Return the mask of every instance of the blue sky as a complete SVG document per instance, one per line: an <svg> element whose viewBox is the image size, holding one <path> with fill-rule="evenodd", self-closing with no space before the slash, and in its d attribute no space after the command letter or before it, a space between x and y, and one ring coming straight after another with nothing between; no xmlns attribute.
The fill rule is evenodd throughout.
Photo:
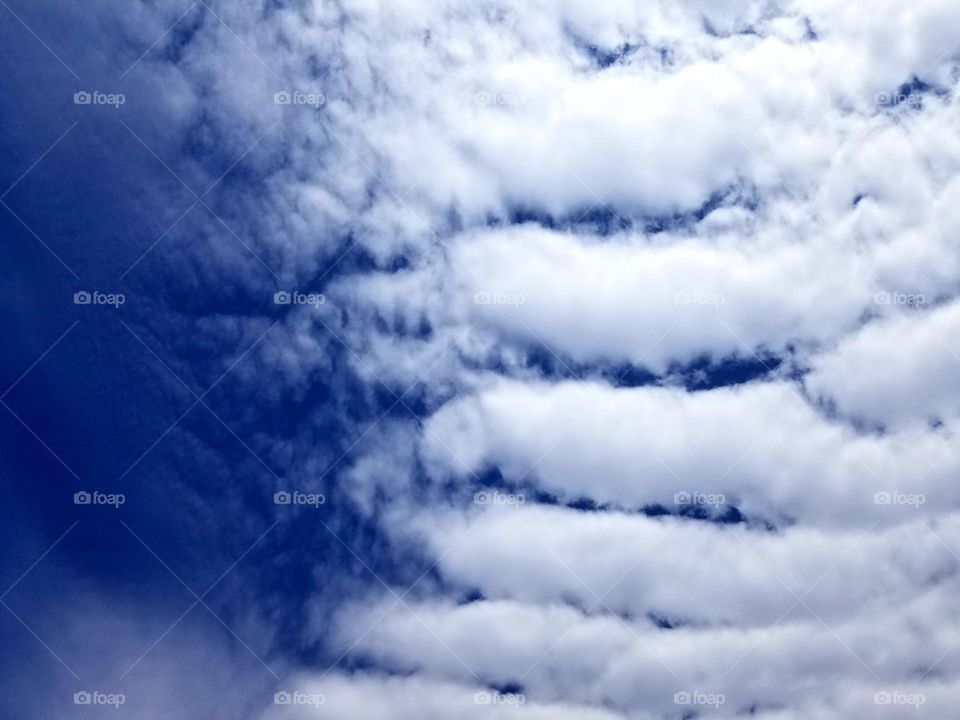
<svg viewBox="0 0 960 720"><path fill-rule="evenodd" d="M960 345L957 87L960 13L946 1L880 2L866 15L832 0L537 3L198 2L0 2L0 274L0 296L0 509L0 689L7 717L226 718L734 718L946 717L960 693L960 628L955 600L960 551L957 497Z"/></svg>

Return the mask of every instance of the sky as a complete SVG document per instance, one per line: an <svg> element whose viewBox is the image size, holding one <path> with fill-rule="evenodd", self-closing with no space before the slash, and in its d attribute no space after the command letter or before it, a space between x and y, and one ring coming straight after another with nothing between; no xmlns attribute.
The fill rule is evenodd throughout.
<svg viewBox="0 0 960 720"><path fill-rule="evenodd" d="M0 694L5 718L280 720L593 720L945 718L960 700L960 265L960 7L945 0L853 4L836 0L528 0L524 2L324 0L0 0Z"/></svg>

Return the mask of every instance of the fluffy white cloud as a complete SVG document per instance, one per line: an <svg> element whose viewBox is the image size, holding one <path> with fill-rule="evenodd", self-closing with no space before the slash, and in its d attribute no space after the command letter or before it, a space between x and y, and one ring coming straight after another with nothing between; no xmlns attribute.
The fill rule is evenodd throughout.
<svg viewBox="0 0 960 720"><path fill-rule="evenodd" d="M827 531L797 527L775 534L746 528L615 513L590 513L525 505L520 507L493 506L475 516L417 517L408 525L427 540L446 579L465 589L477 588L487 598L549 605L572 602L592 615L612 612L641 621L650 615L680 624L750 627L764 627L782 618L791 621L810 618L811 612L831 623L865 612L878 612L910 602L920 588L954 584L958 561L954 554L960 546L960 526L955 515L935 525L920 519L894 529Z"/></svg>
<svg viewBox="0 0 960 720"><path fill-rule="evenodd" d="M733 715L755 706L769 708L820 700L839 674L851 683L881 689L888 683L912 684L920 668L933 666L959 639L951 592L936 592L892 613L867 614L827 626L815 618L749 630L728 627L663 630L609 616L585 617L576 609L559 606L535 606L513 601L494 601L459 605L441 602L414 603L390 609L391 601L349 615L340 626L359 629L344 634L344 642L357 642L353 651L396 671L465 682L478 678L498 684L520 683L528 697L548 702L560 699L593 705L606 705L624 712L647 710L666 717L678 717L689 708L679 707L674 694L686 692L723 696L722 712ZM956 677L957 667L953 660L935 665L938 677ZM362 628L371 629L358 639Z"/></svg>
<svg viewBox="0 0 960 720"><path fill-rule="evenodd" d="M713 241L688 238L658 243L636 236L602 242L526 226L512 231L488 234L453 247L451 265L453 277L463 283L458 300L478 323L530 344L542 343L578 362L631 362L663 373L672 362L687 362L701 355L752 357L752 353L765 347L780 352L791 342L812 342L831 336L852 325L872 298L869 275L861 260L851 255L837 257L830 273L823 273L818 256L827 251L823 242L803 246L757 240L753 243L735 236L739 226Z"/></svg>
<svg viewBox="0 0 960 720"><path fill-rule="evenodd" d="M377 65L405 105L399 123L390 103L368 128L369 144L407 195L388 219L413 210L432 229L418 238L413 225L386 224L362 242L385 256L404 243L414 259L405 270L342 280L332 290L360 321L344 333L376 375L403 389L425 373L429 408L418 453L433 487L410 502L410 483L384 470L395 453L382 445L371 453L381 478L363 474L404 509L381 516L393 536L424 545L452 596L355 605L338 618L338 639L354 656L420 681L518 683L538 702L563 701L680 718L673 691L724 692L727 704L703 712L721 718L749 710L767 718L934 715L956 697L956 615L950 606L956 564L954 404L949 355L936 341L952 339L952 309L919 313L885 301L904 293L949 298L960 275L954 252L960 144L954 139L955 95L890 98L912 75L952 88L950 52L960 15L943 2L880 6L868 20L837 2L798 2L783 6L588 7L528 6L492 20L461 14L401 57L423 59L420 77L386 51L396 68ZM519 487L632 508L658 503L675 512L677 494L719 496L751 517L775 521L781 533L683 520L546 508L495 506L467 519L449 509L476 489L474 475L494 467ZM790 353L804 380L780 372L765 380L693 393L671 384L676 368L705 355L714 360ZM598 370L636 364L661 375L665 387L612 388ZM543 380L528 362L528 351L542 347L589 379ZM626 42L633 47L605 69L594 66L586 45L614 55ZM922 707L883 704L884 693L921 693ZM457 606L453 595L477 589L489 600ZM680 623L673 631L658 630L646 614ZM534 221L503 226L519 209ZM713 197L710 213L689 215Z"/></svg>
<svg viewBox="0 0 960 720"><path fill-rule="evenodd" d="M863 140L843 149L812 199L773 201L755 213L734 205L721 206L696 224L656 235L628 232L600 237L581 227L575 232L550 231L535 224L464 232L446 242L443 254L434 254L410 270L347 282L333 290L372 318L391 322L391 332L381 339L358 328L356 343L370 344L371 360L387 376L410 364L408 348L389 351L396 327L427 323L439 332L431 339L442 347L455 339L461 352L480 359L493 348L502 354L543 344L569 363L634 363L662 374L674 363L686 363L699 357L752 359L755 353L782 353L791 346L813 351L858 328L864 317L888 315L902 296L922 296L931 302L950 293L960 275L952 250L960 223L956 210L960 185L939 172L932 176L926 171L939 153L922 138L947 132L943 116L918 137L904 126L885 127L874 117ZM473 326L486 341L473 348L462 338ZM960 154L955 147L944 167L960 168ZM893 163L897 173L884 172Z"/></svg>
<svg viewBox="0 0 960 720"><path fill-rule="evenodd" d="M278 705L263 715L266 720L304 720L317 717L318 711L331 720L350 720L361 717L367 720L443 720L448 718L508 720L515 717L524 720L613 720L625 717L619 713L568 703L540 703L514 693L500 694L480 684L450 682L412 676L403 678L372 673L358 673L350 676L335 673L320 679L295 678L286 692L290 694L291 703ZM630 717L636 720L644 720L653 716L643 714Z"/></svg>
<svg viewBox="0 0 960 720"><path fill-rule="evenodd" d="M835 349L818 357L808 380L809 389L835 404L838 411L867 423L874 423L894 428L940 421L955 422L960 412L960 304L955 303L923 312L928 299L921 295L898 292L886 295L883 299L904 311L881 322L870 324L858 333L846 337Z"/></svg>
<svg viewBox="0 0 960 720"><path fill-rule="evenodd" d="M452 401L434 415L426 425L421 456L437 480L447 476L466 478L490 466L499 467L507 481L529 483L568 499L587 498L632 509L656 504L677 510L677 494L721 495L748 515L773 521L844 525L902 522L912 517L950 512L957 504L949 482L960 466L951 429L915 430L886 435L859 434L845 424L824 417L790 382L755 383L694 393L671 387L612 388L599 382L568 381L555 384L502 381L476 395ZM876 493L896 493L892 505Z"/></svg>

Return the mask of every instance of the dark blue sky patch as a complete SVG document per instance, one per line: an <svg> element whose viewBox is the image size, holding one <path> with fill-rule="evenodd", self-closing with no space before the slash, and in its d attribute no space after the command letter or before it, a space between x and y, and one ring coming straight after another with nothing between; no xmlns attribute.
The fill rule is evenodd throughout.
<svg viewBox="0 0 960 720"><path fill-rule="evenodd" d="M671 630L688 624L683 621L673 618L671 618L666 615L654 612L647 612L646 618L656 627L663 630Z"/></svg>
<svg viewBox="0 0 960 720"><path fill-rule="evenodd" d="M74 521L80 523L51 558L8 597L33 627L55 628L60 608L43 582L58 563L81 575L92 590L139 603L157 619L174 621L191 596L123 526L124 521L193 589L202 593L236 560L244 558L206 600L231 625L251 614L290 658L325 659L324 635L305 641L308 601L330 612L350 598L360 598L381 582L412 583L426 568L421 555L389 546L375 518L361 517L336 483L350 460L338 460L395 397L381 388L370 395L351 372L348 351L328 341L322 365L302 383L291 383L264 362L265 343L242 357L274 319L285 323L285 312L272 302L278 282L234 236L231 230L279 271L281 263L260 245L255 199L275 166L252 157L234 166L205 201L230 226L230 231L199 204L174 224L204 190L239 158L233 147L245 139L201 117L185 132L149 115L156 107L135 104L139 86L132 82L128 103L118 110L73 105L77 83L56 71L38 98L58 98L54 106L24 102L8 113L1 141L8 160L0 169L5 190L77 119L77 125L3 198L30 229L0 207L0 228L8 240L0 250L5 308L0 324L8 351L0 355L2 393L76 321L77 325L3 398L30 429L0 407L0 470L8 480L0 491L4 507L22 509L4 517L4 538L0 568L10 583ZM42 669L51 659L10 615L3 616L3 633ZM276 506L272 494L280 487L325 493L327 504L316 509ZM126 502L118 509L74 505L75 491L123 492ZM74 292L124 293L121 307L75 305ZM203 15L185 18L169 40L180 59ZM8 90L35 78L10 72L0 83ZM237 642L209 616L226 646ZM32 229L70 268L66 268L31 234ZM111 88L105 80L89 79L90 88ZM405 401L425 413L415 396Z"/></svg>
<svg viewBox="0 0 960 720"><path fill-rule="evenodd" d="M513 207L507 217L489 215L486 220L486 226L496 228L533 223L547 229L597 235L604 237L635 230L650 235L691 229L715 211L722 208L739 207L751 213L761 212L763 207L759 190L748 183L741 182L713 192L698 206L688 210L657 214L645 213L629 208L620 208L613 202L603 203L599 202L579 208L561 216L557 216L542 209L528 206Z"/></svg>
<svg viewBox="0 0 960 720"><path fill-rule="evenodd" d="M479 602L484 602L486 599L485 595L478 589L474 588L466 591L457 599L457 605L464 605Z"/></svg>
<svg viewBox="0 0 960 720"><path fill-rule="evenodd" d="M599 69L605 69L619 63L625 62L636 49L631 43L625 43L616 48L606 49L591 44L577 43L578 47L588 56Z"/></svg>
<svg viewBox="0 0 960 720"><path fill-rule="evenodd" d="M600 377L616 387L629 388L672 385L677 383L690 391L704 391L737 385L778 375L784 368L785 359L772 353L761 350L756 354L730 356L718 360L704 354L687 363L673 363L663 375L655 374L641 364L622 363L616 364L579 363L570 358L560 358L548 348L534 345L526 350L524 368L537 370L543 379L557 382L594 377ZM504 373L506 368L494 361L489 367Z"/></svg>
<svg viewBox="0 0 960 720"><path fill-rule="evenodd" d="M65 116L70 122L45 122L37 134L49 146L76 121L77 125L3 198L12 211L5 210L1 220L19 243L50 246L51 272L74 272L80 278L75 283L96 283L104 292L119 287L123 281L121 277L139 255L152 245L190 205L191 195L155 161L114 117L106 127L93 119L69 113ZM17 151L5 174L7 187L35 161L44 148ZM69 269L63 267L54 255L59 256ZM16 220L15 213L27 227Z"/></svg>
<svg viewBox="0 0 960 720"><path fill-rule="evenodd" d="M769 353L763 353L757 356L751 355L744 357L732 357L714 360L707 356L700 357L687 364L671 366L667 374L672 379L679 380L688 391L706 391L724 387L739 385L769 377L778 370L783 362L781 358Z"/></svg>
<svg viewBox="0 0 960 720"><path fill-rule="evenodd" d="M642 227L647 234L654 234L671 231L677 231L691 227L702 221L715 211L725 207L740 207L752 213L760 212L761 204L759 191L755 188L740 184L713 192L698 208L685 212L679 212L644 219Z"/></svg>
<svg viewBox="0 0 960 720"><path fill-rule="evenodd" d="M642 507L639 512L648 517L655 518L675 517L690 521L706 522L718 525L734 525L743 524L753 529L768 532L775 532L777 526L765 518L747 517L735 504L725 503L718 507L700 504L694 504L668 508L660 504L653 504Z"/></svg>
<svg viewBox="0 0 960 720"><path fill-rule="evenodd" d="M158 54L166 63L177 64L183 61L194 39L202 30L207 23L216 21L202 4L198 4L183 15L184 9L176 9L171 13L170 24L172 28L162 43L151 52ZM134 55L134 60L145 51L141 50ZM145 59L149 61L154 59L149 53Z"/></svg>
<svg viewBox="0 0 960 720"><path fill-rule="evenodd" d="M619 365L611 368L603 373L603 377L614 386L624 388L640 387L656 385L660 384L660 377L646 368L631 364L625 366Z"/></svg>
<svg viewBox="0 0 960 720"><path fill-rule="evenodd" d="M510 683L492 684L487 687L501 694L511 694L515 695L520 694L525 694L525 686L519 682L508 682Z"/></svg>

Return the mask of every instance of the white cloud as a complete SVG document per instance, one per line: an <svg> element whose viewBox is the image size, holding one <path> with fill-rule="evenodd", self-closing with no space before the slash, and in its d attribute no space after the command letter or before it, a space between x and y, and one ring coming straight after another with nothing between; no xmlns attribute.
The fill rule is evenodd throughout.
<svg viewBox="0 0 960 720"><path fill-rule="evenodd" d="M367 720L441 720L454 716L465 720L482 719L508 720L514 718L525 720L613 720L625 717L614 712L566 703L540 703L510 694L498 694L479 684L447 682L413 676L404 678L364 673L349 675L335 673L317 680L309 677L295 678L290 693L297 692L317 698L319 704L279 705L262 715L265 720L304 720L317 717L318 711L331 720L350 720L361 717ZM630 716L634 720L643 720L652 716L642 714Z"/></svg>
<svg viewBox="0 0 960 720"><path fill-rule="evenodd" d="M491 465L499 468L508 482L525 481L570 500L585 497L631 509L657 504L676 510L676 493L721 495L748 515L781 524L785 521L837 526L903 522L912 518L950 512L956 505L948 484L960 465L949 428L935 432L922 429L881 436L860 434L840 421L826 419L790 382L755 383L694 393L678 388L644 387L617 390L599 382L530 383L503 380L472 396L449 402L425 426L422 457L436 480L450 476L467 479ZM920 496L911 504L884 504L875 494L889 492Z"/></svg>
<svg viewBox="0 0 960 720"><path fill-rule="evenodd" d="M752 707L792 706L829 697L838 675L851 684L881 689L888 684L912 684L922 666L930 667L959 640L952 592L935 592L896 611L851 618L826 627L815 618L749 630L726 628L658 630L651 626L610 617L586 617L571 607L530 605L508 600L461 605L432 601L394 609L379 605L346 616L347 627L365 628L385 614L367 633L358 639L359 631L344 634L344 642L357 641L354 651L398 672L465 682L476 676L498 683L521 683L527 696L547 703L559 699L598 706L603 704L626 713L643 710L676 718L689 708L676 707L675 693L687 691L723 696L722 713L729 716ZM937 677L956 677L957 664L952 659L936 665Z"/></svg>
<svg viewBox="0 0 960 720"><path fill-rule="evenodd" d="M788 622L810 619L811 612L833 624L861 614L882 612L912 602L919 588L952 587L958 563L955 553L960 545L960 526L955 515L931 526L919 518L905 525L890 529L816 530L799 527L775 534L746 528L615 513L584 513L565 508L495 507L470 515L418 516L404 524L415 537L425 537L445 577L458 587L479 589L486 598L549 605L572 601L592 615L615 613L642 621L649 614L685 624L763 628L782 618Z"/></svg>
<svg viewBox="0 0 960 720"><path fill-rule="evenodd" d="M869 325L859 332L846 338L833 350L817 358L807 383L812 391L835 403L838 411L868 423L875 423L894 428L928 423L937 420L955 423L960 410L960 305L955 303L924 311L928 299L920 295L897 292L884 297L900 312L882 321Z"/></svg>

